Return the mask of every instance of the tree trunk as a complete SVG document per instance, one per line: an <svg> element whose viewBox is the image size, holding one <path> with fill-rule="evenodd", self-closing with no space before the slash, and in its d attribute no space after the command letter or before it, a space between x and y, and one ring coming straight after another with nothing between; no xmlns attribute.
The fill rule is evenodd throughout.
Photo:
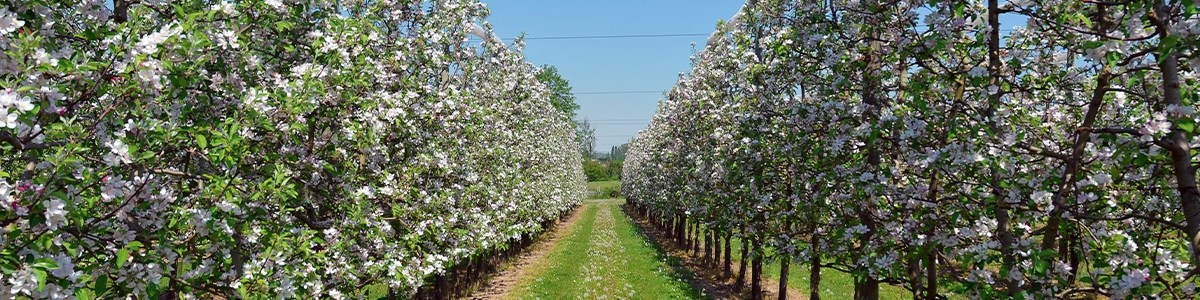
<svg viewBox="0 0 1200 300"><path fill-rule="evenodd" d="M694 240L693 236L694 234L694 229L690 221L685 215L683 224L684 232L684 236L683 245L685 253L691 249L691 245Z"/></svg>
<svg viewBox="0 0 1200 300"><path fill-rule="evenodd" d="M724 239L724 252L725 256L723 261L725 278L728 278L732 276L732 265L731 256L732 258L731 239L732 237L730 232L726 232Z"/></svg>
<svg viewBox="0 0 1200 300"><path fill-rule="evenodd" d="M820 300L820 296L821 266L820 254L816 250L816 241L814 241L813 250L810 256L810 282L809 286L810 290L809 300Z"/></svg>
<svg viewBox="0 0 1200 300"><path fill-rule="evenodd" d="M938 250L936 246L934 246L925 258L926 284L926 299L937 299L938 292L937 269L937 256Z"/></svg>
<svg viewBox="0 0 1200 300"><path fill-rule="evenodd" d="M450 288L449 283L450 285L448 276L453 273L448 269L445 274L438 275L436 281L436 286L434 295L438 299L450 299L448 292Z"/></svg>
<svg viewBox="0 0 1200 300"><path fill-rule="evenodd" d="M879 282L875 278L868 276L861 276L855 279L855 291L854 300L875 300L879 299Z"/></svg>
<svg viewBox="0 0 1200 300"><path fill-rule="evenodd" d="M735 286L735 291L742 291L745 286L745 282L747 269L747 264L749 248L749 245L746 244L744 239L742 239L741 252L741 259L739 262L739 270L737 280Z"/></svg>
<svg viewBox="0 0 1200 300"><path fill-rule="evenodd" d="M703 261L706 266L712 266L712 259L713 249L712 245L713 241L713 234L712 230L706 230L704 234L703 233L704 239L704 257Z"/></svg>
<svg viewBox="0 0 1200 300"><path fill-rule="evenodd" d="M751 256L753 261L751 281L751 300L762 300L762 276L763 258L761 244L758 238L752 239L754 253Z"/></svg>
<svg viewBox="0 0 1200 300"><path fill-rule="evenodd" d="M1200 190L1197 189L1196 170L1192 167L1191 150L1188 138L1182 129L1177 126L1173 126L1165 143L1171 155L1171 160L1185 220L1184 229L1187 237L1192 246L1192 261L1194 265L1200 263L1200 251L1196 250L1200 245ZM1182 106L1181 84L1178 65L1179 51L1173 51L1165 57L1160 58L1158 63L1163 81L1163 108L1172 105ZM1171 26L1169 18L1172 9L1162 0L1157 0L1154 5L1154 11L1155 21L1160 43L1168 36L1179 36L1168 31Z"/></svg>
<svg viewBox="0 0 1200 300"><path fill-rule="evenodd" d="M677 246L684 248L686 241L686 217L682 216L676 217L676 234Z"/></svg>
<svg viewBox="0 0 1200 300"><path fill-rule="evenodd" d="M787 288L789 271L789 267L790 257L784 255L781 259L780 264L779 287L779 300L787 300Z"/></svg>
<svg viewBox="0 0 1200 300"><path fill-rule="evenodd" d="M1010 219L1008 206L1002 195L997 192L993 191L995 202L993 213L997 222L997 236L999 240L1002 259L1001 273L1009 272L1015 265L1015 259L1012 248L1015 244L1015 240L1009 228ZM1000 70L1001 62L999 57L1000 53L999 44L999 18L1000 12L998 0L988 0L989 31L988 48L989 64L988 68L990 80L993 85L1000 86ZM1001 276L1008 287L1008 297L1014 297L1022 293L1023 288L1018 280L1010 280L1009 276ZM989 104L984 116L989 120L994 120L995 106L1000 104L1000 93L989 95ZM999 186L998 168L992 167L990 179L992 186ZM1048 228L1047 236L1057 233L1056 223L1053 228ZM1057 221L1052 216L1047 226ZM989 124L995 130L995 124Z"/></svg>
<svg viewBox="0 0 1200 300"><path fill-rule="evenodd" d="M923 296L925 292L924 285L924 279L921 275L921 265L922 257L913 257L906 260L906 268L908 283L911 287L911 292L913 299L924 299Z"/></svg>
<svg viewBox="0 0 1200 300"><path fill-rule="evenodd" d="M879 75L881 68L881 59L875 51L880 48L879 42L873 41L868 44L868 52L863 54L863 58L866 66L863 74L861 95L863 102L869 106L863 114L863 120L865 124L876 124L880 118L880 112L887 104L888 98L882 95L882 82ZM860 200L867 202L856 208L857 217L867 229L866 233L862 234L858 241L859 245L854 256L863 257L867 256L873 236L879 232L878 224L874 218L873 209L873 203L877 196L874 191L870 191L865 199ZM877 280L870 276L864 267L858 267L854 270L856 275L855 288L855 300L877 300L879 293ZM866 163L870 166L867 170L879 170L882 163L883 152L879 143L871 142L865 145L866 155ZM875 1L873 7L878 10L879 2Z"/></svg>
<svg viewBox="0 0 1200 300"><path fill-rule="evenodd" d="M719 267L721 262L722 256L722 243L721 236L718 231L714 230L712 233L712 237L714 242L713 253L712 261L710 265L714 267Z"/></svg>

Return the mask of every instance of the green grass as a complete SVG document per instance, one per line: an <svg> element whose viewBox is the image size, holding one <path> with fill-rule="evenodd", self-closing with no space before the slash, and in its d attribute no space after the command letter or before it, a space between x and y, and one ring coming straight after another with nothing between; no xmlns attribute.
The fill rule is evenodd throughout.
<svg viewBox="0 0 1200 300"><path fill-rule="evenodd" d="M644 234L637 228L632 219L621 210L618 205L608 205L615 215L619 215L617 222L617 233L626 250L626 254L630 263L622 267L627 274L626 279L632 282L636 290L645 291L649 293L639 293L637 298L646 299L703 299L702 295L687 283L695 276L683 268L679 259L666 254L663 250L652 244Z"/></svg>
<svg viewBox="0 0 1200 300"><path fill-rule="evenodd" d="M852 275L832 268L821 268L820 294L822 299L832 299L836 300L847 299L853 299L854 291L854 279ZM808 264L798 262L793 260L789 265L788 286L800 291L807 297L810 292L810 269ZM880 300L894 300L913 299L911 292L901 287L880 283ZM763 264L764 277L778 282L781 268L779 260ZM734 274L736 274L740 257L741 241L733 238L731 247L734 254L732 259L734 263L732 267ZM964 297L947 293L942 287L940 293L947 296L951 299L964 299Z"/></svg>
<svg viewBox="0 0 1200 300"><path fill-rule="evenodd" d="M854 291L854 279L850 274L829 268L821 268L820 294L823 299L853 299ZM794 261L789 265L788 286L801 291L805 297L809 295L810 271L807 264L801 264ZM880 284L880 300L889 300L912 299L910 292L902 288L884 284ZM779 260L768 263L764 263L763 270L765 278L778 282L781 268ZM738 267L737 262L739 262L742 244L739 239L733 239L731 245L733 256L733 271L736 275ZM749 272L749 265L746 270Z"/></svg>
<svg viewBox="0 0 1200 300"><path fill-rule="evenodd" d="M597 191L601 190L605 188L619 188L621 183L619 180L614 180L610 181L596 181L588 182L588 189Z"/></svg>
<svg viewBox="0 0 1200 300"><path fill-rule="evenodd" d="M622 200L590 201L586 203L584 214L578 222L574 231L556 245L546 259L537 266L531 277L521 279L516 290L509 299L539 299L598 298L603 295L613 298L659 299L699 299L703 297L686 282L690 274L675 272L668 260L668 256L648 242L619 207L623 201Z"/></svg>
<svg viewBox="0 0 1200 300"><path fill-rule="evenodd" d="M620 197L619 191L621 183L619 180L613 180L611 181L594 181L588 182L588 191L589 199L603 199L616 197Z"/></svg>
<svg viewBox="0 0 1200 300"><path fill-rule="evenodd" d="M594 205L588 204L571 234L559 242L545 260L533 268L541 268L539 277L533 278L522 278L518 284L518 289L512 294L521 296L508 298L513 299L531 299L535 298L550 299L566 298L575 294L578 287L574 281L574 275L578 274L585 260L579 258L580 254L586 253L593 228L594 221L598 208Z"/></svg>

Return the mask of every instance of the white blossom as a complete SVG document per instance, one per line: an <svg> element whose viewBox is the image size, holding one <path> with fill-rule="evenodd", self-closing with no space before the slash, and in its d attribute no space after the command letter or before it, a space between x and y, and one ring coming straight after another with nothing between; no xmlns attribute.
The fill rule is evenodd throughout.
<svg viewBox="0 0 1200 300"><path fill-rule="evenodd" d="M0 7L0 36L5 36L16 31L20 27L24 26L25 22L17 18L17 15L9 10L7 7Z"/></svg>
<svg viewBox="0 0 1200 300"><path fill-rule="evenodd" d="M55 230L67 223L65 205L60 199L52 199L43 201L46 210L44 214L46 219L47 225L51 230Z"/></svg>
<svg viewBox="0 0 1200 300"><path fill-rule="evenodd" d="M149 55L157 53L159 49L159 45L161 44L170 38L181 33L181 29L174 24L170 24L163 27L159 30L145 36L137 43L136 48L137 53Z"/></svg>

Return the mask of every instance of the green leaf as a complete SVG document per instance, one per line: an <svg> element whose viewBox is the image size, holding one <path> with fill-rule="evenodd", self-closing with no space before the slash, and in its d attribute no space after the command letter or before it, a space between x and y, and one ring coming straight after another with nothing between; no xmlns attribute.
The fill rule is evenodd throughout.
<svg viewBox="0 0 1200 300"><path fill-rule="evenodd" d="M142 245L142 243L137 241L132 241L124 247L118 251L117 256L117 269L122 268L124 264L128 259L131 252L138 250Z"/></svg>
<svg viewBox="0 0 1200 300"><path fill-rule="evenodd" d="M37 291L40 292L44 291L45 284L47 283L47 272L44 270L34 268L33 271L38 283Z"/></svg>
<svg viewBox="0 0 1200 300"><path fill-rule="evenodd" d="M1191 118L1181 118L1176 121L1176 125L1186 132L1190 133L1194 133L1195 127L1195 120Z"/></svg>
<svg viewBox="0 0 1200 300"><path fill-rule="evenodd" d="M85 300L90 300L95 299L97 298L95 292L84 289L80 289L76 290L75 295L76 299Z"/></svg>
<svg viewBox="0 0 1200 300"><path fill-rule="evenodd" d="M201 149L206 148L207 148L208 144L207 138L203 135L198 134L194 137L196 137L196 141L198 145Z"/></svg>
<svg viewBox="0 0 1200 300"><path fill-rule="evenodd" d="M0 273L7 274L11 274L17 270L17 260L12 256L10 252L0 253Z"/></svg>
<svg viewBox="0 0 1200 300"><path fill-rule="evenodd" d="M1113 51L1109 51L1111 52L1106 53L1105 57L1106 59L1106 65L1110 66L1114 66L1119 65L1123 58L1120 53Z"/></svg>
<svg viewBox="0 0 1200 300"><path fill-rule="evenodd" d="M157 283L153 282L151 282L146 285L146 292L150 299L157 299L161 293L161 290ZM244 299L248 298L243 296L242 298Z"/></svg>
<svg viewBox="0 0 1200 300"><path fill-rule="evenodd" d="M118 250L116 257L116 265L117 269L121 269L128 258L129 256L129 251L127 248L123 248Z"/></svg>
<svg viewBox="0 0 1200 300"><path fill-rule="evenodd" d="M37 260L33 263L33 267L36 269L48 270L57 269L58 267L57 263L54 260L46 258L42 258Z"/></svg>
<svg viewBox="0 0 1200 300"><path fill-rule="evenodd" d="M1162 38L1160 46L1160 56L1164 57L1170 54L1175 51L1175 47L1179 41L1179 36L1175 35L1169 35Z"/></svg>
<svg viewBox="0 0 1200 300"><path fill-rule="evenodd" d="M108 280L109 280L107 275L102 275L96 278L94 289L97 296L103 295L107 292L108 286Z"/></svg>
<svg viewBox="0 0 1200 300"><path fill-rule="evenodd" d="M1037 274L1044 274L1048 271L1049 265L1050 264L1048 260L1042 259L1040 259L1035 262L1034 270L1036 275Z"/></svg>

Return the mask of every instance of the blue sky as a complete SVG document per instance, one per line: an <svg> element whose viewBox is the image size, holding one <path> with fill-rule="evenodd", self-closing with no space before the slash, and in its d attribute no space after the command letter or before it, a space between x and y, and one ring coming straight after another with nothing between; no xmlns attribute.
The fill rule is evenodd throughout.
<svg viewBox="0 0 1200 300"><path fill-rule="evenodd" d="M580 118L587 117L596 129L597 151L607 153L612 146L626 142L649 122L664 91L672 88L680 73L690 71L691 42L702 48L708 34L713 31L718 20L728 19L735 14L744 2L731 0L720 1L608 0L604 1L548 0L485 0L492 13L488 20L501 38L513 37L523 33L529 38L546 37L669 34L703 34L699 36L595 39L526 40L525 56L531 63L554 65L571 84L581 107L578 113ZM594 92L621 92L626 91L660 91L648 93L611 94L588 94Z"/></svg>
<svg viewBox="0 0 1200 300"><path fill-rule="evenodd" d="M680 73L690 71L691 43L696 43L696 50L702 49L709 33L714 31L717 21L731 18L745 2L740 0L617 0L595 1L569 0L484 0L492 14L488 19L500 37L506 39L523 34L528 38L524 52L530 63L554 65L571 84L581 107L578 112L579 118L588 118L596 129L597 151L608 152L612 146L626 142L648 123L665 91L672 88ZM671 37L592 39L536 39L540 37L563 37L662 34L699 34L693 36ZM1007 14L1001 17L1001 28L1008 29L1026 24L1024 17ZM609 94L608 92L653 91L646 93Z"/></svg>

